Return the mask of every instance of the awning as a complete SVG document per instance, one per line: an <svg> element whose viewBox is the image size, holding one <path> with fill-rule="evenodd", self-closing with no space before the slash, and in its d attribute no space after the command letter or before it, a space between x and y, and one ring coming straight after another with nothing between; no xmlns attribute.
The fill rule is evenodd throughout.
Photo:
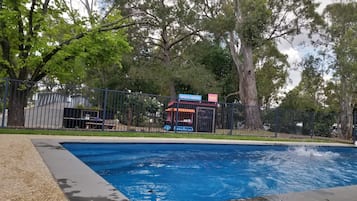
<svg viewBox="0 0 357 201"><path fill-rule="evenodd" d="M179 108L178 107L178 112L191 113L195 113L195 110L193 109ZM177 110L177 108L168 108L164 111L169 112L176 112Z"/></svg>

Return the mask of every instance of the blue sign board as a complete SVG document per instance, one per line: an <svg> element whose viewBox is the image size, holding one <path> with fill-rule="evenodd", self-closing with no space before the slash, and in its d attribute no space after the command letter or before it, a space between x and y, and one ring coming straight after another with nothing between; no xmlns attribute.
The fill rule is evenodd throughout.
<svg viewBox="0 0 357 201"><path fill-rule="evenodd" d="M200 95L184 94L179 94L178 99L179 97L179 100L194 101L196 101L201 102L202 100L202 96Z"/></svg>
<svg viewBox="0 0 357 201"><path fill-rule="evenodd" d="M164 125L163 129L167 131L171 131L169 130L173 129L173 131L180 131L193 132L193 127L191 126L175 126L171 127L170 125Z"/></svg>
<svg viewBox="0 0 357 201"><path fill-rule="evenodd" d="M175 130L178 131L193 132L193 127L191 126L174 126L174 132Z"/></svg>

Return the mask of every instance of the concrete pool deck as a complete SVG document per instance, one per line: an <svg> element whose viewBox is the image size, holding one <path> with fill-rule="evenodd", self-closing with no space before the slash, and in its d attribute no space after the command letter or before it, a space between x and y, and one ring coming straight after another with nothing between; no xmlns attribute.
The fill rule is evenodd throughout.
<svg viewBox="0 0 357 201"><path fill-rule="evenodd" d="M353 146L351 145L335 143L283 142L267 142L245 141L219 140L187 139L139 138L96 137L60 136L42 136L20 135L0 135L0 148L1 154L0 179L0 198L7 200L84 200L102 201L107 200L127 200L127 198L109 184L62 147L59 142L123 142L128 143L132 142L137 143L209 143L232 144L266 144L273 145L277 144L298 145L327 146ZM274 195L251 199L247 199L247 201L300 201L304 200L319 201L353 201L357 200L357 186L348 186L297 193L292 193L280 195ZM21 175L11 174L13 179L7 179L8 172L12 172L16 165L23 166L19 168L25 169L29 167L28 163L36 164L31 168L40 173L31 179L38 181L30 183L31 187L23 185L15 189L14 186L18 185ZM14 149L20 149L20 152L28 152L23 158L17 158L8 165L3 161L8 161L6 153L11 155ZM14 188L15 192L5 191L3 186L6 189ZM3 142L7 143L13 142L5 146ZM34 146L30 144L32 139ZM28 192L30 187L32 192ZM43 162L47 163L47 169L45 164ZM23 141L26 146L21 143ZM36 152L35 146L38 151Z"/></svg>

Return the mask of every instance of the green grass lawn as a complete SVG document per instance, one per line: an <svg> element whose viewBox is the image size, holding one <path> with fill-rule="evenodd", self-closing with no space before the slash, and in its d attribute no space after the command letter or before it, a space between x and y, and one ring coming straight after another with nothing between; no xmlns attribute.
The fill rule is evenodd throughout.
<svg viewBox="0 0 357 201"><path fill-rule="evenodd" d="M306 138L293 138L287 137L283 138L281 137L275 138L270 135L264 136L257 136L253 134L257 132L255 132L244 135L235 135L203 133L169 133L155 133L135 132L131 132L95 131L73 130L52 130L20 129L14 129L4 128L0 130L0 134L19 134L42 135L46 135L69 136L90 136L127 137L143 137L166 138L185 138L208 139L214 139L237 140L242 140L265 141L276 141L309 142L337 142L337 140L332 138L311 138L307 135Z"/></svg>

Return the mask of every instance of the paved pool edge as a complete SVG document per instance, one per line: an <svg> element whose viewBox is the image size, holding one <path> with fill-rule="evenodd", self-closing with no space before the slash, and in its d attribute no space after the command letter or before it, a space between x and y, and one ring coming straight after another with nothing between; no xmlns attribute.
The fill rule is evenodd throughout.
<svg viewBox="0 0 357 201"><path fill-rule="evenodd" d="M70 152L63 148L60 142L64 142L64 140L53 140L45 139L47 140L32 139L32 142L38 151L55 179L69 201L129 201L126 197L105 180L73 155Z"/></svg>
<svg viewBox="0 0 357 201"><path fill-rule="evenodd" d="M70 201L83 201L87 200L98 201L110 201L114 200L121 201L129 201L125 196L68 151L62 147L61 143L68 142L91 143L89 142L102 143L194 143L223 144L268 145L289 145L320 146L334 146L353 147L352 145L336 143L287 142L275 142L267 141L263 142L255 141L212 140L200 139L185 139L141 138L129 138L107 139L99 138L97 139L32 139L32 142L38 151L60 187ZM298 193L291 193L279 195L274 195L248 199L239 199L239 201L299 201L303 200L316 201L352 201L356 200L357 194L357 185L351 186L323 189Z"/></svg>

